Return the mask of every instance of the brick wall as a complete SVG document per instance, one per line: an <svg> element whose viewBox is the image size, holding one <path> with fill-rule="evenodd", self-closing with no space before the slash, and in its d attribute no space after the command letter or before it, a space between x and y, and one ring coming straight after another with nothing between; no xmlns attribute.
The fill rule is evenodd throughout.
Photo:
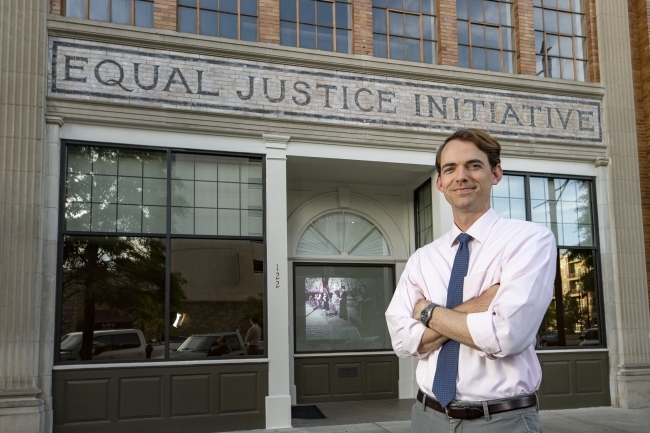
<svg viewBox="0 0 650 433"><path fill-rule="evenodd" d="M372 0L355 0L352 5L353 11L353 54L367 55L372 56L373 54L373 39L372 8Z"/></svg>
<svg viewBox="0 0 650 433"><path fill-rule="evenodd" d="M154 28L174 31L177 30L177 0L154 0Z"/></svg>
<svg viewBox="0 0 650 433"><path fill-rule="evenodd" d="M66 0L50 0L50 14L59 15L63 15L62 3Z"/></svg>
<svg viewBox="0 0 650 433"><path fill-rule="evenodd" d="M536 75L535 39L534 30L534 9L532 0L515 0L514 5L515 31L516 67L517 74L532 75Z"/></svg>
<svg viewBox="0 0 650 433"><path fill-rule="evenodd" d="M646 269L648 276L648 288L650 297L650 172L649 168L650 162L648 144L647 140L650 135L650 17L650 0L628 0L628 15L630 27L630 40L635 99L635 110L636 128L638 148L639 176L642 207Z"/></svg>
<svg viewBox="0 0 650 433"><path fill-rule="evenodd" d="M595 4L596 0L584 0L585 12L585 23L587 40L589 81L597 83L600 82L600 71L598 47L598 38L596 16L596 8Z"/></svg>
<svg viewBox="0 0 650 433"><path fill-rule="evenodd" d="M280 19L279 0L258 0L259 26L259 42L264 42L278 44L280 43Z"/></svg>
<svg viewBox="0 0 650 433"><path fill-rule="evenodd" d="M450 66L458 66L458 50L457 27L456 0L438 0L436 3L436 11L439 31L437 49L438 64Z"/></svg>

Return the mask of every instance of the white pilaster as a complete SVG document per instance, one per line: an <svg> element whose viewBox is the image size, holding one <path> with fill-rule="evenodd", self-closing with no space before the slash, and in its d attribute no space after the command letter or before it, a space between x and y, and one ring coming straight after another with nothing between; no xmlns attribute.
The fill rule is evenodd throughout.
<svg viewBox="0 0 650 433"><path fill-rule="evenodd" d="M290 348L289 341L290 311L289 280L291 275L288 263L287 228L286 146L291 137L264 133L263 138L267 148L266 165L266 226L267 270L267 323L269 368L269 394L266 400L266 428L291 428L290 364Z"/></svg>

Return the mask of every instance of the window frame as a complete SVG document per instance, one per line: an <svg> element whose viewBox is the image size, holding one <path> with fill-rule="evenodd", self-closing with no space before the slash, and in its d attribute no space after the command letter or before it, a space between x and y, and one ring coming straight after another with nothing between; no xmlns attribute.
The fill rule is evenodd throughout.
<svg viewBox="0 0 650 433"><path fill-rule="evenodd" d="M247 361L253 359L268 358L268 345L264 355L245 355L240 358L217 360L200 360L175 361L169 357L172 320L169 314L171 310L171 271L172 239L243 240L264 243L263 266L263 315L268 318L268 305L267 301L268 291L267 277L268 259L267 243L266 168L266 155L238 152L211 151L196 149L139 145L68 139L61 139L60 158L59 201L57 235L57 260L55 307L54 366L100 365L111 364L157 364L173 362L194 362L209 363L229 361L236 362L240 359ZM65 236L132 238L155 238L165 240L165 325L164 359L129 360L119 359L107 361L61 361L60 357L62 314L64 243ZM71 231L65 230L65 224L67 169L67 156L69 146L84 146L133 151L155 151L166 152L167 166L166 233L123 232ZM246 158L260 160L262 167L262 236L254 236L171 234L172 184L172 156L181 153L233 158ZM268 328L266 325L263 329L263 340L268 342Z"/></svg>
<svg viewBox="0 0 650 433"><path fill-rule="evenodd" d="M112 24L124 25L128 25L140 27L145 28L155 28L155 21L154 17L155 13L155 8L156 0L138 0L152 4L152 27L145 27L136 25L136 0L131 0L131 24L114 23L112 20L112 15L113 7L112 9L113 0L108 0L110 1L109 12L109 21L97 21L100 22L106 22ZM90 8L90 0L84 0L86 5L85 10L85 17L82 19L88 20L92 20L89 18ZM63 17L67 17L67 4L69 0L64 0L62 3L62 9L61 14Z"/></svg>
<svg viewBox="0 0 650 433"><path fill-rule="evenodd" d="M607 349L606 332L606 321L604 307L604 299L602 279L601 251L599 235L598 211L596 192L596 176L566 175L554 173L539 173L516 171L503 171L504 176L517 176L524 177L524 191L526 210L526 221L531 222L532 216L530 193L530 177L590 181L590 195L593 226L593 246L569 246L557 244L556 278L554 284L554 297L556 304L556 315L564 314L563 302L557 302L562 300L563 295L560 280L560 250L566 249L575 250L592 251L594 259L595 275L594 282L596 295L598 299L598 326L600 341L599 346L564 346L536 347L537 352L554 351L601 349ZM558 325L558 340L561 328L563 333L565 328Z"/></svg>
<svg viewBox="0 0 650 433"><path fill-rule="evenodd" d="M472 21L469 13L470 7L469 1L466 4L468 14L466 19L457 17L456 30L458 35L458 22L463 22L467 23L468 32L467 37L468 44L457 43L458 47L467 47L468 51L468 55L469 69L481 70L491 72L497 72L511 74L517 74L517 69L516 62L517 52L515 32L516 26L514 12L514 2L517 0L489 0L501 4L507 4L511 5L511 13L512 25L510 26L499 23L497 24L485 21L485 0L482 2L484 21ZM472 48L478 48L487 51L497 49L487 47L487 44L480 46L473 46L472 41L472 25L474 24L482 26L484 34L487 27L497 28L499 36L500 71L493 71L488 68L488 58L486 53L485 62L485 68L473 68L473 57ZM512 33L512 49L504 49L503 28L511 29ZM505 53L511 53L512 57L512 71L504 71L505 61ZM501 19L500 5L499 7L499 22ZM484 40L488 39L484 36ZM460 56L460 48L459 50L459 58Z"/></svg>
<svg viewBox="0 0 650 433"><path fill-rule="evenodd" d="M317 5L319 1L332 4L332 26L320 25L317 23L312 24L306 23L301 24L312 25L316 30L316 35L319 27L332 29L332 49L331 51L318 48L318 38L316 37L316 48L301 47L300 42L300 0L295 0L296 9L295 12L296 19L294 21L283 19L280 12L279 26L281 34L282 23L290 23L295 25L296 37L295 48L311 49L328 52L342 54L352 54L352 48L354 36L353 26L352 22L353 20L354 0L347 1L333 0L313 0L317 17ZM336 4L345 4L349 5L350 15L349 14L350 23L350 27L337 27ZM337 50L337 30L344 30L349 32L348 46L349 52L342 52ZM283 45L279 44L283 46L294 46L292 45Z"/></svg>
<svg viewBox="0 0 650 433"><path fill-rule="evenodd" d="M420 1L420 12L408 11L404 9L400 9L390 8L386 3L386 8L372 5L373 13L375 9L385 11L386 33L376 32L374 28L374 19L372 31L374 44L375 35L380 35L386 38L386 59L393 60L435 65L438 64L438 54L437 56L438 47L439 21L436 12L436 3L442 0L435 0L433 13L431 15L422 13L422 4ZM418 17L419 27L419 42L420 60L417 62L405 59L392 59L390 52L390 12L402 14L405 17L409 15ZM434 23L434 27L432 35L434 39L430 40L424 38L423 29L423 16L433 17ZM432 42L434 47L432 63L425 62L425 52L424 48L425 42ZM405 39L417 40L404 35L393 35ZM385 58L381 57L374 56L378 58ZM406 47L405 49L405 57L406 55ZM404 22L405 28L406 23Z"/></svg>
<svg viewBox="0 0 650 433"><path fill-rule="evenodd" d="M391 300L396 290L397 284L396 267L394 263L378 263L356 262L327 262L317 261L311 262L302 259L292 263L292 280L293 290L291 293L292 298L293 316L292 330L293 336L293 351L294 355L321 356L332 356L338 353L366 353L370 354L375 353L385 353L392 352L392 348L384 349L354 349L330 351L298 351L297 346L298 342L296 328L297 323L296 294L297 287L296 282L296 268L302 266L306 266L343 267L366 267L389 268L392 270L392 275L393 279L392 284L393 290L390 297Z"/></svg>
<svg viewBox="0 0 650 433"><path fill-rule="evenodd" d="M251 15L241 13L241 1L237 0L237 39L228 38L223 36L205 35L201 33L201 20L200 16L201 8L201 0L196 0L196 7L180 5L179 0L176 0L176 9L177 13L176 20L176 29L179 33L194 34L207 37L216 37L247 42L252 42L254 41L243 40L241 37L241 17L254 17ZM180 8L195 9L196 11L196 33L182 32L180 28L180 14L179 12ZM254 16L257 22L256 40L254 42L259 42L260 36L260 26L259 5L259 1L257 0L257 15ZM219 14L223 13L220 9L215 10L213 9L202 9L216 12ZM229 11L225 13L232 14Z"/></svg>
<svg viewBox="0 0 650 433"><path fill-rule="evenodd" d="M425 245L420 245L421 222L420 218L419 205L419 192L426 188L431 188L431 193L433 193L433 183L431 177L414 190L414 208L415 222L414 226L415 230L415 245L416 249L423 247ZM431 230L433 230L433 202L430 206L432 221ZM435 240L432 232L432 241ZM432 202L432 196L431 199Z"/></svg>
<svg viewBox="0 0 650 433"><path fill-rule="evenodd" d="M566 57L561 55L559 45L558 47L558 56L548 56L548 47L544 53L535 53L536 58L542 56L543 71L536 72L536 76L542 76L546 78L551 78L568 80L580 82L589 82L589 71L590 65L588 53L586 21L586 12L583 1L582 6L583 12L578 12L574 11L574 2L570 1L570 9L561 9L558 4L554 7L546 6L544 0L539 0L541 6L533 5L533 14L536 10L540 10L542 14L542 29L538 30L534 28L534 33L541 33L544 47L548 46L547 41L547 35L556 36L559 44L559 37L570 37L572 41L572 58ZM558 15L558 30L554 32L544 29L544 11L551 10L557 14L561 12L571 14L572 32L571 34L560 31ZM547 75L549 68L549 58L558 58L560 66L560 77L551 77ZM573 78L571 79L562 77L562 60L572 60L573 68ZM584 50L584 59L580 59L576 57L576 38L584 39L585 43ZM582 17L581 23L585 24L582 30L583 36L577 35L574 28L576 15ZM584 81L578 79L578 62L585 62Z"/></svg>

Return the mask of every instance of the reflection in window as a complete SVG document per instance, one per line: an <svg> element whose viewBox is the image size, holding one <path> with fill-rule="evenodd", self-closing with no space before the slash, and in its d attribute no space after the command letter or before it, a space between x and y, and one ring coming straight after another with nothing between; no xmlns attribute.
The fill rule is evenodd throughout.
<svg viewBox="0 0 650 433"><path fill-rule="evenodd" d="M233 158L204 155L182 154L172 154L172 233L179 234L244 236L261 236L263 228L262 219L262 162L241 158Z"/></svg>
<svg viewBox="0 0 650 433"><path fill-rule="evenodd" d="M132 25L143 27L153 28L153 14L154 4L153 0L66 0L66 17L86 19L108 22L119 24Z"/></svg>
<svg viewBox="0 0 650 433"><path fill-rule="evenodd" d="M160 343L164 332L165 291L165 239L134 237L104 237L64 236L62 297L61 304L61 334L60 361L103 361L142 360L164 356L164 344ZM183 280L172 275L171 283L172 307L183 298Z"/></svg>
<svg viewBox="0 0 650 433"><path fill-rule="evenodd" d="M86 146L69 146L67 154L66 198L65 203L65 230L72 231L116 232L131 233L166 233L167 173L166 152L120 150L116 149Z"/></svg>
<svg viewBox="0 0 650 433"><path fill-rule="evenodd" d="M387 350L391 348L391 342L384 315L392 296L395 284L393 268L386 266L344 266L338 265L326 266L296 265L294 279L295 297L295 332L296 352L333 352Z"/></svg>
<svg viewBox="0 0 650 433"><path fill-rule="evenodd" d="M525 187L524 183L525 179L523 176L504 175L501 181L496 185L492 187L491 194L491 204L494 209L502 218L526 220Z"/></svg>
<svg viewBox="0 0 650 433"><path fill-rule="evenodd" d="M212 356L239 357L249 354L264 355L265 346L264 341L258 341L255 353L250 353L249 347L253 346L250 333L248 344L245 338L250 328L255 328L250 319L255 318L263 329L263 306L264 274L256 271L264 262L264 243L244 240L194 239L173 238L171 244L171 273L184 282L182 299L178 299L169 332L171 336L169 359L174 360L204 359Z"/></svg>
<svg viewBox="0 0 650 433"><path fill-rule="evenodd" d="M378 57L427 63L432 64L436 62L435 0L373 0L373 34L374 56Z"/></svg>
<svg viewBox="0 0 650 433"><path fill-rule="evenodd" d="M548 77L582 81L587 81L588 77L587 66L587 53L584 10L582 0L534 0L534 16L536 63L537 75Z"/></svg>
<svg viewBox="0 0 650 433"><path fill-rule="evenodd" d="M486 0L457 0L458 56L460 67L501 72L514 73L515 67L514 25L512 6L512 0L502 0L498 1Z"/></svg>
<svg viewBox="0 0 650 433"><path fill-rule="evenodd" d="M233 39L257 42L258 38L258 17L257 0L178 0L178 28L180 32L199 34L209 36L216 36Z"/></svg>
<svg viewBox="0 0 650 433"><path fill-rule="evenodd" d="M431 180L428 180L415 191L415 202L416 222L415 226L416 238L416 247L419 248L433 241L432 214L432 191Z"/></svg>
<svg viewBox="0 0 650 433"><path fill-rule="evenodd" d="M343 254L357 256L390 256L388 245L383 235L375 225L365 218L350 212L332 212L318 218L308 225L299 242L296 254L313 255L339 255Z"/></svg>
<svg viewBox="0 0 650 433"><path fill-rule="evenodd" d="M280 0L280 45L299 47L344 53L351 53L351 0Z"/></svg>

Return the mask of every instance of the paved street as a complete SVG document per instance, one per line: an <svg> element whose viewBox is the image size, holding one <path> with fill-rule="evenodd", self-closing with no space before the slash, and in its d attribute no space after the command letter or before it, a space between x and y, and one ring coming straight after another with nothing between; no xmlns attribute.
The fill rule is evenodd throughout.
<svg viewBox="0 0 650 433"><path fill-rule="evenodd" d="M303 420L293 419L293 429L260 430L256 432L273 433L300 433L304 432L317 433L406 433L410 432L410 410L414 400L390 400L375 402L354 402L317 404L327 419L320 420ZM650 409L629 410L610 407L598 407L600 408L573 409L550 411L540 411L545 433L643 433L650 430Z"/></svg>

